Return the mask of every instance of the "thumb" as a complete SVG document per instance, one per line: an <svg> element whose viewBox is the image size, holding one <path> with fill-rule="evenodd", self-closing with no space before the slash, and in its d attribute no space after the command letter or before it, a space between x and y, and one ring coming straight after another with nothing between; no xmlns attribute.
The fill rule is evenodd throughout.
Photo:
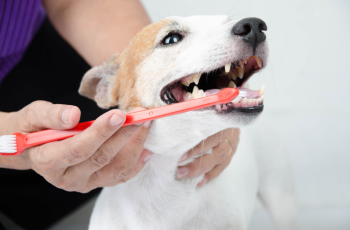
<svg viewBox="0 0 350 230"><path fill-rule="evenodd" d="M53 104L49 102L43 101L35 101L27 106L20 110L15 117L14 123L16 127L16 132L22 132L29 133L39 131L46 129L56 129L58 130L74 128L79 122L81 113L78 107L69 105Z"/></svg>

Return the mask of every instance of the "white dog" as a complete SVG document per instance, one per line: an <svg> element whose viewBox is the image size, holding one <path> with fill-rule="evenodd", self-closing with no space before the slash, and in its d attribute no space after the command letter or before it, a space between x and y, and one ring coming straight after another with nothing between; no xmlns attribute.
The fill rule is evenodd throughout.
<svg viewBox="0 0 350 230"><path fill-rule="evenodd" d="M241 91L247 92L247 97L236 102L164 118L153 121L146 143L144 147L154 153L142 171L134 178L125 183L109 188L104 188L96 203L90 222L89 230L161 230L180 229L184 230L247 229L254 207L259 188L259 172L258 161L248 146L240 145L230 165L218 178L199 188L197 186L203 177L176 180L175 175L178 161L183 154L211 135L230 127L240 127L250 123L260 114L263 108L264 86L259 91L249 90L243 87L253 74L266 66L268 50L264 31L268 28L262 20L255 18L247 18L240 21L232 21L226 16L194 16L185 18L171 17L149 26L140 31L122 53L115 55L101 66L92 68L84 77L79 90L81 94L95 100L100 107L107 108L118 105L120 109L127 112L136 107L152 108L214 94L224 87L239 87ZM296 229L295 217L294 194L286 194L279 184L264 183L271 185L270 188L262 188L259 194L266 205L270 210L277 227L281 229Z"/></svg>

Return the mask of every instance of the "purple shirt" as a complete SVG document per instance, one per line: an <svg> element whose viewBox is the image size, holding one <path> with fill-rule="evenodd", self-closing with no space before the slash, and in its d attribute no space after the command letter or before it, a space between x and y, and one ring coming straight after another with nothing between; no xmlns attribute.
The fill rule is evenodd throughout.
<svg viewBox="0 0 350 230"><path fill-rule="evenodd" d="M45 17L45 12L40 0L0 0L0 84L8 72L20 61L25 52L25 51L35 34L38 30Z"/></svg>

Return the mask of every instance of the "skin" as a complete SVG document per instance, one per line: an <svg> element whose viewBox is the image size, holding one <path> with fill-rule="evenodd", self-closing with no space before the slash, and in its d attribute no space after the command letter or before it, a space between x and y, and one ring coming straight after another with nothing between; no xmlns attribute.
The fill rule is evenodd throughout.
<svg viewBox="0 0 350 230"><path fill-rule="evenodd" d="M50 143L28 149L22 155L10 157L0 156L0 167L21 170L33 169L50 183L57 187L67 191L88 192L97 187L113 186L133 178L144 166L152 153L143 148L151 122L120 128L125 120L125 114L119 110L112 110L99 117L93 125L81 133L69 139ZM47 0L43 2L49 18L59 33L91 66L99 65L113 54L121 52L137 32L150 23L148 16L141 4L138 0L106 0L102 1L88 0ZM54 104L43 101L35 101L17 112L8 113L0 112L0 135L6 135L18 132L27 133L48 129L55 129L60 130L73 128L79 123L81 111L76 106ZM210 137L184 155L182 161L209 149L213 148L212 154L204 156L185 166L179 168L177 178L193 177L201 174L205 174L204 180L197 185L202 186L219 175L226 168L235 152L239 138L239 129L228 129ZM181 171L188 171L187 175L181 175ZM132 112L142 110L142 108L135 108ZM231 145L224 140L229 139Z"/></svg>

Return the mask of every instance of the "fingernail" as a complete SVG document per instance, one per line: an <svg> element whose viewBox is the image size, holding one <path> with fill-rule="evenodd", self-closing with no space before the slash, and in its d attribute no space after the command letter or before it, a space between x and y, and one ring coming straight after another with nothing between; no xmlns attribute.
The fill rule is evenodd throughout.
<svg viewBox="0 0 350 230"><path fill-rule="evenodd" d="M151 122L152 121L149 121L145 122L143 126L146 128L148 128L150 126Z"/></svg>
<svg viewBox="0 0 350 230"><path fill-rule="evenodd" d="M186 153L183 155L182 156L179 160L178 163L180 163L187 159L188 153Z"/></svg>
<svg viewBox="0 0 350 230"><path fill-rule="evenodd" d="M71 108L67 108L63 111L62 116L62 122L65 124L69 124L69 120Z"/></svg>
<svg viewBox="0 0 350 230"><path fill-rule="evenodd" d="M181 178L185 176L189 173L189 169L185 167L181 167L183 168L178 169L176 175L177 178Z"/></svg>
<svg viewBox="0 0 350 230"><path fill-rule="evenodd" d="M143 160L143 162L147 162L151 157L152 154L150 154L146 156Z"/></svg>
<svg viewBox="0 0 350 230"><path fill-rule="evenodd" d="M121 123L123 122L123 118L115 114L113 114L109 121L111 126L117 126Z"/></svg>
<svg viewBox="0 0 350 230"><path fill-rule="evenodd" d="M207 183L207 179L205 176L200 183L199 182L197 186L200 187L206 184Z"/></svg>

